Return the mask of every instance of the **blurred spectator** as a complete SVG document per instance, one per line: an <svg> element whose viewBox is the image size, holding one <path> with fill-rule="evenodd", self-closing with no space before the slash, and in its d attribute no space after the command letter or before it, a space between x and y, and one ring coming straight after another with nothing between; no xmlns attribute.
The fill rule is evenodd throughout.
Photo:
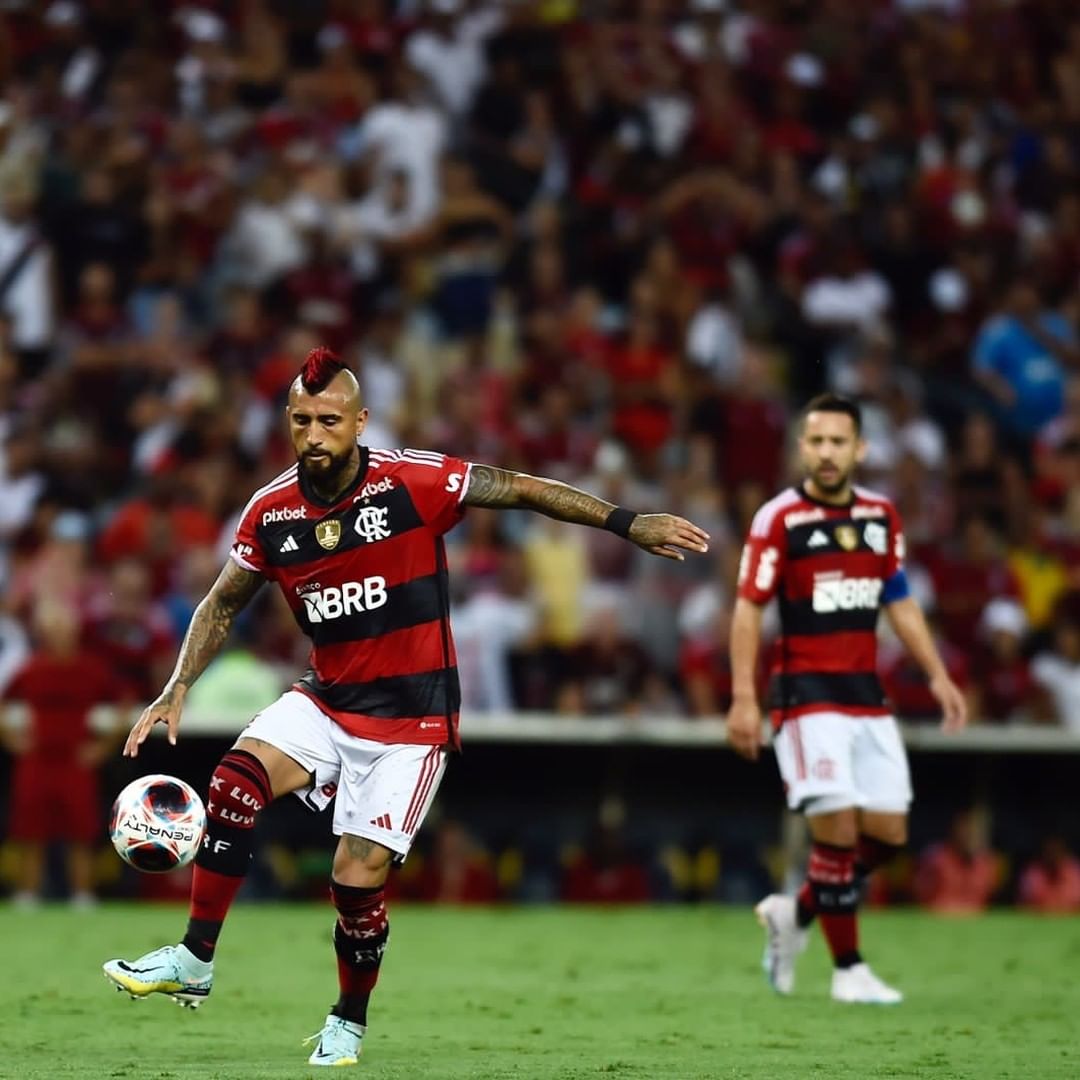
<svg viewBox="0 0 1080 1080"><path fill-rule="evenodd" d="M171 673L177 642L167 615L152 599L150 574L144 564L134 559L121 559L111 567L105 593L98 599L89 613L86 635L95 650L105 660L127 696L144 703L152 700Z"/></svg>
<svg viewBox="0 0 1080 1080"><path fill-rule="evenodd" d="M1023 650L1028 624L1022 607L1013 600L998 598L990 601L983 610L979 625L981 647L974 658L976 669L983 672L978 710L975 714L991 721L1031 721L1035 704L1036 688Z"/></svg>
<svg viewBox="0 0 1080 1080"><path fill-rule="evenodd" d="M938 912L953 914L972 914L983 910L988 906L1002 882L1002 868L998 856L986 845L984 817L975 811L966 811L955 815L946 841L927 849L919 859L914 886L916 899L920 904Z"/></svg>
<svg viewBox="0 0 1080 1080"><path fill-rule="evenodd" d="M1036 911L1051 913L1068 913L1080 911L1080 860L1070 853L1063 840L1057 836L1052 836L1043 841L1038 855L1021 871L1018 889L1018 900L1021 905Z"/></svg>
<svg viewBox="0 0 1080 1080"><path fill-rule="evenodd" d="M683 603L679 615L682 638L679 661L679 673L689 714L696 717L713 717L725 712L730 705L733 687L729 653L731 615L724 595L717 590L706 586L692 592Z"/></svg>
<svg viewBox="0 0 1080 1080"><path fill-rule="evenodd" d="M1018 597L1018 586L1003 556L1000 536L986 517L973 515L961 524L959 542L940 553L931 566L942 633L952 644L969 651L975 646L979 619L988 597Z"/></svg>
<svg viewBox="0 0 1080 1080"><path fill-rule="evenodd" d="M1073 732L1080 732L1080 624L1068 613L1063 611L1054 622L1052 629L1052 645L1050 649L1037 655L1031 663L1032 678L1047 694L1051 704L1052 715L1058 724Z"/></svg>
<svg viewBox="0 0 1080 1080"><path fill-rule="evenodd" d="M557 694L557 709L565 713L605 716L632 715L644 710L663 711L668 702L669 694L659 673L642 647L623 627L629 615L624 597L611 587L595 587L586 600L587 612L583 637L566 655Z"/></svg>
<svg viewBox="0 0 1080 1080"><path fill-rule="evenodd" d="M125 698L102 658L80 645L78 616L60 601L39 602L34 613L35 649L7 687L7 700L24 703L28 711L25 724L15 727L9 721L3 727L4 743L16 758L12 785L10 838L21 846L22 856L14 901L28 907L40 898L45 882L46 844L62 840L67 846L67 872L72 902L83 907L93 901L92 847L102 833L96 771L115 740L99 736L90 727L90 711L97 705Z"/></svg>
<svg viewBox="0 0 1080 1080"><path fill-rule="evenodd" d="M1060 415L1063 406L1065 372L1080 361L1075 328L1059 313L1044 306L1035 286L1026 277L1016 279L1010 287L1001 312L987 323L974 343L973 362L975 375L996 402L1010 433L1016 436L1031 437L1042 427Z"/></svg>
<svg viewBox="0 0 1080 1080"><path fill-rule="evenodd" d="M421 872L409 892L410 898L431 902L461 904L490 904L500 899L499 884L488 856L461 822L445 820L439 823L435 831L431 853L425 860Z"/></svg>
<svg viewBox="0 0 1080 1080"><path fill-rule="evenodd" d="M498 553L494 580L480 587L467 599L452 610L462 694L462 709L501 712L512 710L514 703L509 658L511 653L526 649L535 642L540 620L536 603L529 594L529 582L523 555L519 549L509 546Z"/></svg>
<svg viewBox="0 0 1080 1080"><path fill-rule="evenodd" d="M618 801L608 799L601 808L600 819L595 826L583 851L572 856L564 871L561 889L561 899L567 902L593 904L642 903L651 898L647 869L628 851L623 832L624 807Z"/></svg>

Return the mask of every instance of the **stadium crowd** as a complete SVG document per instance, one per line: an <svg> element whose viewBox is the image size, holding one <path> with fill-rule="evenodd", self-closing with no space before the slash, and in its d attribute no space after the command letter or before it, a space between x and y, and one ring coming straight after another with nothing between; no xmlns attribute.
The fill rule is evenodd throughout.
<svg viewBox="0 0 1080 1080"><path fill-rule="evenodd" d="M27 656L44 668L81 623L77 660L96 673L76 683L87 694L141 702L159 688L193 608L224 560L239 510L255 486L291 463L281 418L286 390L308 348L329 343L358 373L370 409L369 444L424 447L568 480L623 505L686 514L714 537L708 560L652 561L611 534L474 509L449 539L465 709L537 708L587 714L718 713L728 704L727 626L741 538L753 509L790 479L791 420L810 393L832 387L861 401L869 447L863 481L895 498L906 521L910 576L979 721L1034 720L1080 731L1080 14L1068 0L363 0L248 0L144 5L135 0L10 1L0 23L0 679L13 697ZM222 695L281 685L305 660L287 609L267 590L214 685ZM901 716L929 719L936 703L893 643L883 639L882 670Z"/></svg>

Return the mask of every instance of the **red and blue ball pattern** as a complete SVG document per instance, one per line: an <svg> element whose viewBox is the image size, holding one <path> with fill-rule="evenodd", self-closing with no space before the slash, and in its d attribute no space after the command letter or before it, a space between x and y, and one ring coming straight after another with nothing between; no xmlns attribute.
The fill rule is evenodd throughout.
<svg viewBox="0 0 1080 1080"><path fill-rule="evenodd" d="M152 774L135 779L121 791L113 805L110 822L110 837L115 849L124 861L140 872L161 873L182 867L193 860L201 844L206 825L206 813L202 801L192 787L179 778L162 774Z"/></svg>

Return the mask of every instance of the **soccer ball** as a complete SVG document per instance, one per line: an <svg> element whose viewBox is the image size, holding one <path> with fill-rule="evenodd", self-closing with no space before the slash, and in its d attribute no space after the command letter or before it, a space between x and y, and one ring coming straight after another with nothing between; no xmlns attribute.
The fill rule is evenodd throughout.
<svg viewBox="0 0 1080 1080"><path fill-rule="evenodd" d="M113 805L110 822L110 836L114 847L123 860L141 872L162 873L184 866L193 860L201 843L206 825L206 812L200 797L190 785L176 777L160 774L150 774L134 780L119 793Z"/></svg>

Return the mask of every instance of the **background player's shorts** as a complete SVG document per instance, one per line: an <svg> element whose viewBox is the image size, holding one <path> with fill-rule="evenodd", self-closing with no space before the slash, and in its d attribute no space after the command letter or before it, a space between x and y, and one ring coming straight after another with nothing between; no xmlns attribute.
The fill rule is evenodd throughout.
<svg viewBox="0 0 1080 1080"><path fill-rule="evenodd" d="M913 800L907 757L898 726L892 716L858 717L832 712L820 712L786 720L774 739L774 747L790 808L814 815L852 807L884 812L905 813Z"/></svg>
<svg viewBox="0 0 1080 1080"><path fill-rule="evenodd" d="M373 840L396 853L403 862L438 790L446 763L446 751L440 746L383 743L350 735L323 713L314 701L298 691L289 691L253 719L240 736L257 738L281 750L313 774L313 784L295 793L313 809L322 810L336 797L332 826L335 835L349 834Z"/></svg>
<svg viewBox="0 0 1080 1080"><path fill-rule="evenodd" d="M95 771L73 762L57 760L43 755L29 754L15 758L12 788L9 839L29 843L44 843L55 840L91 844L100 839L99 787Z"/></svg>

